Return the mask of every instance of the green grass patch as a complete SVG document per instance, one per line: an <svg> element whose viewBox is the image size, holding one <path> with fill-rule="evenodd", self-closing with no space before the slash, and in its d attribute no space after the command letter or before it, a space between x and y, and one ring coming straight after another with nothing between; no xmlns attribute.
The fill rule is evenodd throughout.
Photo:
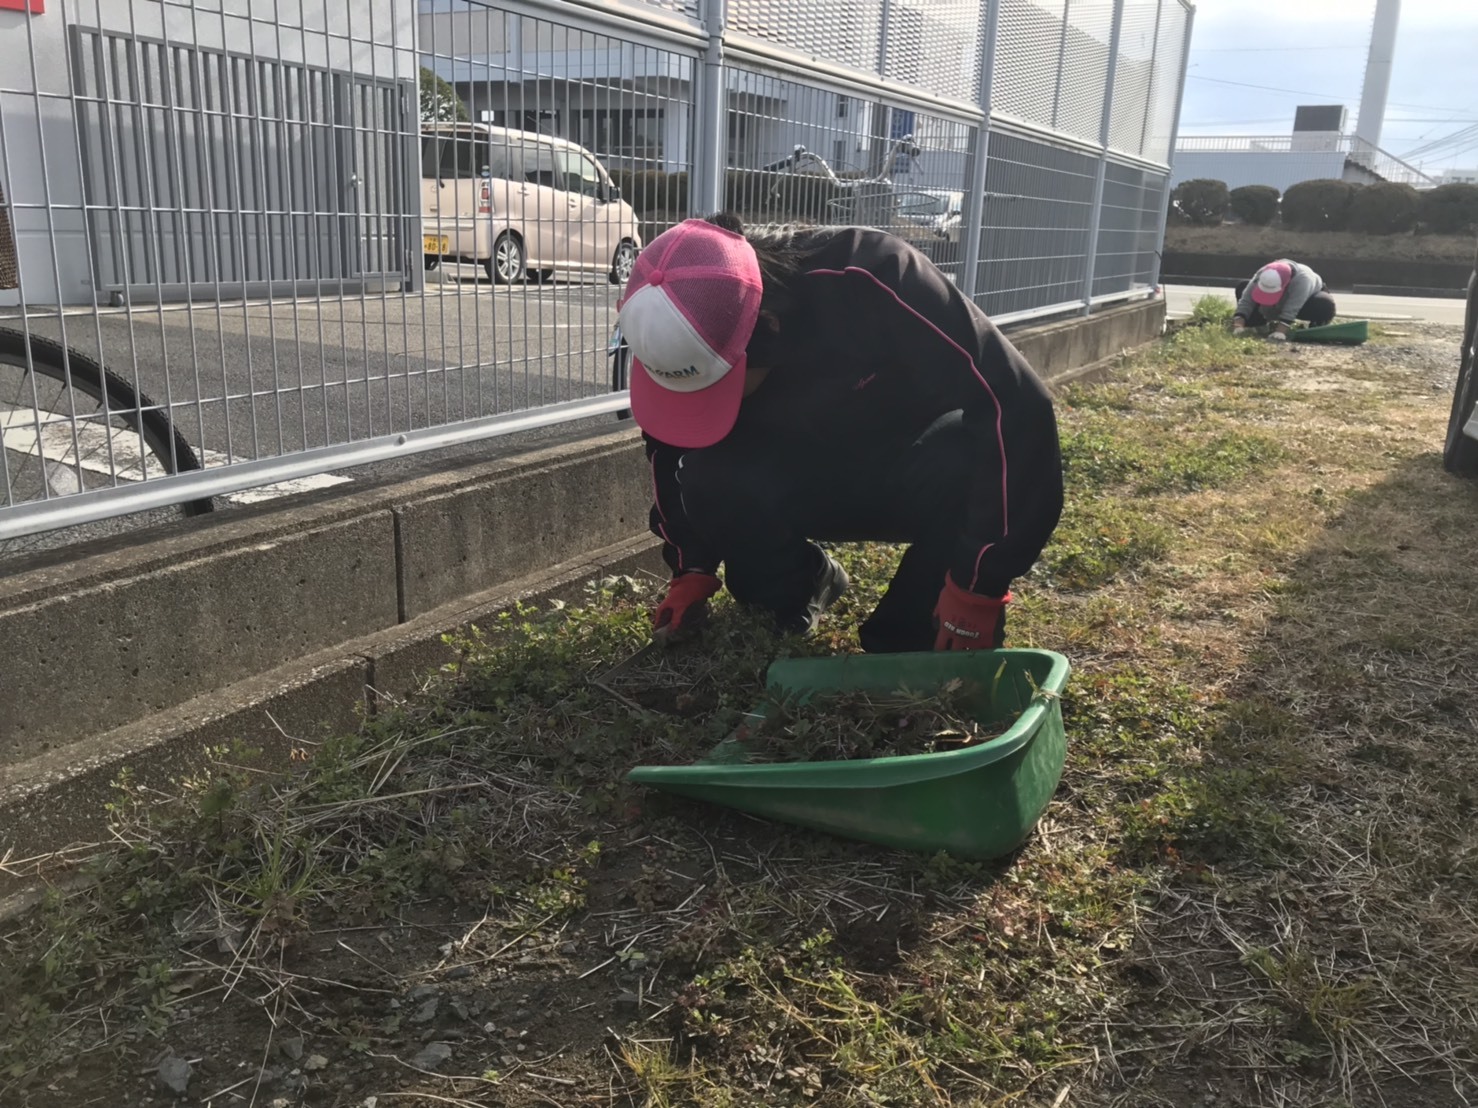
<svg viewBox="0 0 1478 1108"><path fill-rule="evenodd" d="M1081 590L1099 587L1162 558L1172 547L1172 531L1141 506L1129 500L1108 495L1076 494L1070 496L1063 518L1032 575L1034 579L1058 588Z"/></svg>
<svg viewBox="0 0 1478 1108"><path fill-rule="evenodd" d="M1199 298L1192 307L1189 323L1195 327L1218 326L1230 326L1235 316L1235 304L1223 297L1211 295L1206 295Z"/></svg>

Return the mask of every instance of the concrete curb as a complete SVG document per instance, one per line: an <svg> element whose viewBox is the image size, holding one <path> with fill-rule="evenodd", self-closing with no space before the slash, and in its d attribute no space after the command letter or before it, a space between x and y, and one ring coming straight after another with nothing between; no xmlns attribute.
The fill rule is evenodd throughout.
<svg viewBox="0 0 1478 1108"><path fill-rule="evenodd" d="M0 639L10 644L0 688L0 765L19 761L172 708L196 696L350 640L394 626L445 605L619 541L645 529L650 493L640 445L632 429L621 430L338 497L330 490L288 503L176 524L135 538L62 552L34 569L0 578ZM64 702L56 696L59 675L87 675L68 684Z"/></svg>
<svg viewBox="0 0 1478 1108"><path fill-rule="evenodd" d="M1366 285L1356 284L1351 291L1358 295L1372 295L1432 299L1465 299L1467 295L1467 288L1430 288Z"/></svg>

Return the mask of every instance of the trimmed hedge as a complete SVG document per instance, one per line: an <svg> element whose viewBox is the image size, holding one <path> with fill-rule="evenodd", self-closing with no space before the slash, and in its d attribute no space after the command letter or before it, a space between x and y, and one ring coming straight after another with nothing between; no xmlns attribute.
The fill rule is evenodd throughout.
<svg viewBox="0 0 1478 1108"><path fill-rule="evenodd" d="M1419 220L1423 231L1435 234L1471 234L1478 230L1478 184L1446 184L1420 194Z"/></svg>
<svg viewBox="0 0 1478 1108"><path fill-rule="evenodd" d="M1346 181L1327 179L1302 182L1290 187L1282 198L1282 211L1284 226L1294 230L1314 231L1325 230L1335 231L1348 229L1350 207L1358 187Z"/></svg>
<svg viewBox="0 0 1478 1108"><path fill-rule="evenodd" d="M1356 191L1350 204L1348 215L1348 227L1352 231L1376 235L1408 234L1416 227L1420 208L1420 194L1411 185L1389 182L1365 185Z"/></svg>
<svg viewBox="0 0 1478 1108"><path fill-rule="evenodd" d="M1248 185L1230 191L1230 207L1232 212L1245 223L1256 226L1270 226L1278 216L1280 193L1276 188L1264 185Z"/></svg>
<svg viewBox="0 0 1478 1108"><path fill-rule="evenodd" d="M689 211L689 178L686 172L670 173L653 170L633 170L611 169L610 174L612 181L639 215L654 213L685 212Z"/></svg>
<svg viewBox="0 0 1478 1108"><path fill-rule="evenodd" d="M1172 206L1179 215L1191 223L1200 226L1216 226L1224 221L1230 206L1230 194L1224 182L1210 179L1191 179L1183 182L1172 191Z"/></svg>

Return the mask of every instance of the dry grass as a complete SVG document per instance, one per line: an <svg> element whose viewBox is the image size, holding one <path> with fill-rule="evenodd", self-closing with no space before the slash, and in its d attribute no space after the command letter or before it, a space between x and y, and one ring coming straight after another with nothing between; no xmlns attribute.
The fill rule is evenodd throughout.
<svg viewBox="0 0 1478 1108"><path fill-rule="evenodd" d="M1063 650L1076 666L1066 699L1070 762L1057 800L1019 855L992 867L890 853L640 795L619 779L632 763L690 759L726 733L758 696L766 663L776 654L849 649L897 554L876 546L841 551L857 585L810 643L783 642L726 608L700 653L603 678L641 642L648 585L610 581L578 609L513 617L414 701L319 749L301 777L260 780L222 768L171 806L124 790L119 847L98 859L92 888L63 895L4 935L2 1101L32 1107L141 1101L162 1046L208 1060L192 1096L248 1080L216 1103L435 1104L788 1105L1274 1106L1463 1105L1478 1099L1478 840L1473 829L1478 634L1475 491L1442 475L1437 458L1456 334L1414 331L1359 350L1284 350L1195 330L1126 363L1112 382L1072 392L1061 411L1071 496L1063 526L1011 613L1012 642ZM284 1077L277 1044L299 1034L332 1059L332 1082ZM404 1024L428 982L479 1014L459 1023ZM425 1034L455 1035L456 1059L443 1074L415 1064ZM506 1046L508 1028L533 1027L525 1052Z"/></svg>
<svg viewBox="0 0 1478 1108"><path fill-rule="evenodd" d="M1121 672L1124 657L1141 673L1172 676L1215 705L1214 721L1168 759L1174 768L1145 806L1138 833L1164 865L1137 931L1131 966L1143 985L1104 1026L1103 1041L1117 1044L1103 1071L1123 1104L1460 1104L1473 1098L1478 1000L1474 931L1478 868L1470 813L1475 775L1473 684L1478 675L1478 611L1470 598L1478 579L1470 552L1478 506L1472 490L1442 475L1436 451L1446 399L1429 378L1364 351L1285 357L1213 375L1194 388L1201 410L1226 410L1281 443L1287 462L1252 482L1189 494L1156 514L1179 535L1174 550L1135 581L1110 583L1092 601L1118 618L1093 622L1099 657L1082 668ZM1150 374L1118 396L1135 413L1153 410L1170 382ZM1047 602L1032 637L1071 636L1080 619ZM1262 388L1280 392L1277 405L1241 399Z"/></svg>

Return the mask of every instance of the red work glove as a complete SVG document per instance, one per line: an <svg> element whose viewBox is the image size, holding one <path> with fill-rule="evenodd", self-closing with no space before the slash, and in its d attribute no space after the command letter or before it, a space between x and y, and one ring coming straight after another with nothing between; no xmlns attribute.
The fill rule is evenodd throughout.
<svg viewBox="0 0 1478 1108"><path fill-rule="evenodd" d="M665 644L675 644L690 639L696 635L707 618L707 600L721 590L721 582L717 576L701 572L688 572L675 577L671 580L666 596L653 614L653 641Z"/></svg>
<svg viewBox="0 0 1478 1108"><path fill-rule="evenodd" d="M957 585L948 573L945 584L940 594L934 611L936 634L934 649L938 651L958 650L993 649L1002 645L1004 637L1004 608L1011 598L1009 591L1004 597L994 598L970 592Z"/></svg>

